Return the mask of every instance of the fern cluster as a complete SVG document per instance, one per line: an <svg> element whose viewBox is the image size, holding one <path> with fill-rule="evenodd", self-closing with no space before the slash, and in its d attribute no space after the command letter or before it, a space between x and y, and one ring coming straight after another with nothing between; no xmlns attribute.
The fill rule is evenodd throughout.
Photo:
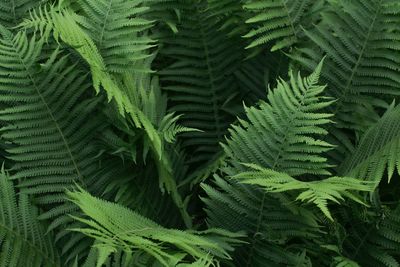
<svg viewBox="0 0 400 267"><path fill-rule="evenodd" d="M2 165L0 176L0 267L101 267L175 266L180 267L239 266L251 267L278 266L383 266L400 267L400 107L397 103L400 93L400 3L395 0L42 0L0 0L0 154Z"/></svg>

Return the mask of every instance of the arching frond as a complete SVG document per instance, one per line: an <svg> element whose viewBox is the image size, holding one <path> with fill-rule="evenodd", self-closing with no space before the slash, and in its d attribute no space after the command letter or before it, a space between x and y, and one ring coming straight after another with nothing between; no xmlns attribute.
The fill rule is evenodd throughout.
<svg viewBox="0 0 400 267"><path fill-rule="evenodd" d="M245 166L250 168L250 171L243 172L233 176L234 179L238 179L240 183L260 186L267 192L276 193L292 191L301 191L295 199L303 202L315 204L329 219L333 221L333 218L328 208L328 200L339 204L341 200L344 201L345 197L365 205L358 195L354 193L358 191L365 192L373 192L377 184L373 182L366 182L359 179L348 177L332 177L318 181L305 182L297 180L285 173L275 171L271 169L267 169L253 164L245 164Z"/></svg>
<svg viewBox="0 0 400 267"><path fill-rule="evenodd" d="M55 267L62 266L57 251L54 246L51 233L46 233L44 225L38 219L38 210L35 206L31 205L29 197L25 194L20 194L17 198L17 193L13 185L3 168L0 174L0 210L1 214L0 219L0 266L5 267L18 267L22 266L43 267Z"/></svg>
<svg viewBox="0 0 400 267"><path fill-rule="evenodd" d="M195 259L203 259L211 255L217 258L228 259L230 258L228 251L232 250L231 243L235 243L241 235L222 230L208 230L204 232L184 231L163 228L159 225L120 205L95 198L85 191L82 190L74 192L69 192L68 194L72 202L79 206L79 207L88 218L75 218L88 226L87 228L74 229L100 241L95 244L100 253L98 260L100 264L119 247L129 254L138 250L149 254L155 258L164 266L174 266L178 263L183 261L186 256L191 256Z"/></svg>

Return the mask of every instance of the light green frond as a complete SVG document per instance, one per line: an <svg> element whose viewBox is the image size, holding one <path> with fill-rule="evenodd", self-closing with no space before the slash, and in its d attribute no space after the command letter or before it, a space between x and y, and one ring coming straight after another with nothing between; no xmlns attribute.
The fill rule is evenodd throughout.
<svg viewBox="0 0 400 267"><path fill-rule="evenodd" d="M185 231L164 228L161 226L120 205L95 198L85 191L81 190L67 193L73 202L89 217L75 218L88 226L87 228L74 229L98 240L96 247L101 250L107 249L107 251L112 252L119 248L123 250L128 254L138 250L146 252L155 258L164 266L174 266L182 260L185 255L191 256L195 259L203 259L211 255L217 258L227 259L231 258L227 252L232 250L231 244L239 241L235 239L241 237L241 235L231 233L227 231L215 229L211 229L203 232Z"/></svg>
<svg viewBox="0 0 400 267"><path fill-rule="evenodd" d="M328 168L330 167L326 159L322 154L330 150L333 146L317 138L327 134L323 126L330 123L331 114L325 113L322 110L332 104L332 100L321 95L326 87L317 84L322 65L322 61L313 74L306 78L302 78L300 74L296 75L290 72L290 83L280 80L276 89L270 90L268 97L269 103L263 102L258 106L252 107L245 107L246 120L239 120L239 125L235 125L229 130L230 135L223 147L229 158L233 161L237 168L241 169L238 163L254 163L278 171L282 171L294 176L305 174L329 174Z"/></svg>
<svg viewBox="0 0 400 267"><path fill-rule="evenodd" d="M338 100L332 108L338 128L351 129L362 132L373 122L376 116L373 108L388 107L387 100L391 101L400 94L400 75L397 70L400 63L400 32L398 28L400 8L397 0L359 0L351 1L341 0L339 1L330 1L330 6L328 11L322 13L322 22L313 29L304 31L310 41L315 44L315 48L309 45L303 46L295 53L291 57L305 68L312 70L318 63L322 56L326 56L325 66L321 74L323 81L329 83L327 94Z"/></svg>
<svg viewBox="0 0 400 267"><path fill-rule="evenodd" d="M328 208L328 202L331 201L338 204L348 198L364 205L363 201L355 193L359 191L362 192L373 192L376 186L376 182L369 182L349 177L331 177L323 180L308 182L300 181L284 173L278 172L271 169L266 169L253 164L244 164L252 170L240 173L232 177L239 180L240 183L261 186L266 192L277 193L295 191L300 191L295 199L303 202L315 204L329 219L333 221L333 218Z"/></svg>

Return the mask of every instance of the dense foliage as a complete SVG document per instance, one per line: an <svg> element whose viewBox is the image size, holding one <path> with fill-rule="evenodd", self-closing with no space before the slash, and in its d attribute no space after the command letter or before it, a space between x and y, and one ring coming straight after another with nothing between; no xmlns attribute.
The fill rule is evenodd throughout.
<svg viewBox="0 0 400 267"><path fill-rule="evenodd" d="M0 0L0 157L3 165L0 174L0 267L46 267L221 266L255 267L292 266L335 266L339 267L376 266L400 267L400 104L400 1L393 0Z"/></svg>

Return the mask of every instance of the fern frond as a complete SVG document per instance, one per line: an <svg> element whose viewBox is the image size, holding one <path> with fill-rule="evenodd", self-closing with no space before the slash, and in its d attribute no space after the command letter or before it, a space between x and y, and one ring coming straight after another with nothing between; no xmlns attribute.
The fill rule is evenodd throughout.
<svg viewBox="0 0 400 267"><path fill-rule="evenodd" d="M143 1L105 0L78 0L77 3L77 13L81 16L77 17L77 22L83 27L95 44L104 61L105 66L107 66L107 71L114 73L128 72L136 68L143 68L144 66L140 64L143 59L150 56L149 49L153 47L155 42L145 33L152 26L153 22L148 20L143 17L149 7L143 6ZM150 71L150 69L146 70L142 71Z"/></svg>
<svg viewBox="0 0 400 267"><path fill-rule="evenodd" d="M400 266L400 223L400 217L399 206L390 211L385 211L379 216L369 221L366 221L359 217L352 215L348 224L347 232L347 236L343 243L343 252L346 257L355 261L361 266L371 267L374 266L388 266L386 267ZM357 220L357 223L351 223L353 221Z"/></svg>
<svg viewBox="0 0 400 267"><path fill-rule="evenodd" d="M238 179L240 183L260 186L267 192L278 193L292 191L301 191L295 199L303 202L315 204L329 219L333 221L333 218L328 208L328 200L338 204L342 201L344 201L346 197L361 204L366 205L354 192L373 192L376 186L376 182L366 182L359 179L348 177L332 177L319 181L305 182L297 180L285 173L279 172L269 169L263 168L257 165L251 164L244 164L252 170L240 173L232 177L234 179Z"/></svg>
<svg viewBox="0 0 400 267"><path fill-rule="evenodd" d="M321 74L324 82L330 83L326 92L337 100L336 104L332 106L338 128L347 128L362 131L371 124L372 107L379 108L388 106L387 99L391 100L400 94L400 75L397 70L400 63L400 34L398 27L400 9L397 1L389 0L363 0L347 1L331 1L329 11L322 13L322 23L316 26L314 30L306 30L305 32L309 39L316 45L315 49L309 46L299 49L299 54L293 54L292 57L303 66L311 70L317 65L323 55L327 57L324 69Z"/></svg>
<svg viewBox="0 0 400 267"><path fill-rule="evenodd" d="M28 0L4 0L0 2L0 24L7 27L12 27L16 26L26 17L28 12L34 8L38 7L39 5L49 1L50 0L40 0L36 1Z"/></svg>
<svg viewBox="0 0 400 267"><path fill-rule="evenodd" d="M246 20L246 23L252 24L253 29L243 36L252 39L252 42L246 48L250 48L266 44L267 43L274 43L270 51L274 51L290 47L298 41L298 37L301 33L301 24L311 24L312 20L308 11L310 10L312 5L316 5L320 1L306 0L252 0L247 2L242 6L251 14L250 18ZM307 23L303 22L307 19Z"/></svg>
<svg viewBox="0 0 400 267"><path fill-rule="evenodd" d="M308 175L327 175L329 166L323 153L330 150L333 146L317 138L328 134L322 127L330 122L332 115L321 111L332 103L332 99L321 96L326 86L319 86L318 81L323 62L321 62L316 69L309 77L303 78L290 72L290 84L279 79L277 88L269 92L268 96L269 103L263 102L255 107L245 108L246 119L239 119L239 125L233 125L229 131L230 135L223 146L230 166L222 169L226 176L233 176L246 170L242 163L250 163L279 172L284 172L291 176ZM239 261L241 266L262 266L262 262L272 262L271 266L306 264L310 260L296 247L290 257L284 257L284 251L280 244L284 244L292 239L305 240L318 231L317 220L312 212L291 203L290 197L281 192L271 196L265 192L259 191L253 186L228 183L217 177L216 182L222 193L204 184L208 196L206 200L208 216L214 226L230 229L241 229L249 233L250 246ZM277 218L267 218L271 214ZM251 218L251 222L247 221L247 217Z"/></svg>
<svg viewBox="0 0 400 267"><path fill-rule="evenodd" d="M343 162L339 169L339 173L343 175L347 175L370 181L380 182L384 176L385 172L387 173L388 183L390 183L392 177L396 170L400 174L399 165L400 167L400 138L399 134L400 130L400 106L394 106L393 103L379 121L373 125L365 132L354 152L345 160Z"/></svg>
<svg viewBox="0 0 400 267"><path fill-rule="evenodd" d="M219 19L210 11L207 1L193 1L182 10L182 21L178 26L179 30L177 34L163 38L163 46L160 50L160 56L164 57L165 62L172 62L159 72L162 89L167 91L170 107L170 111L182 114L180 122L186 127L199 129L199 131L181 134L182 146L193 154L191 162L198 165L205 162L219 150L218 142L221 141L233 117L224 109L228 101L233 99L237 93L233 72L239 65L241 52L237 45L241 42L239 38L233 38L227 39L223 32L217 30L221 23Z"/></svg>
<svg viewBox="0 0 400 267"><path fill-rule="evenodd" d="M331 122L332 114L324 113L319 111L331 105L333 101L321 95L326 87L317 85L319 76L322 66L322 61L313 74L304 79L298 74L297 76L290 72L290 84L280 79L276 89L270 91L268 95L269 103L263 102L257 107L245 107L247 120L239 120L239 125L233 127L229 130L230 134L227 140L226 144L222 144L227 155L233 161L237 168L242 169L239 163L252 163L291 175L314 174L329 175L327 159L321 154L330 150L332 146L326 142L318 139L317 137L326 135L327 131L321 127Z"/></svg>
<svg viewBox="0 0 400 267"><path fill-rule="evenodd" d="M222 179L219 175L214 175L214 185L201 184L208 196L202 199L206 205L207 223L212 227L220 227L234 232L239 231L244 231L248 237L245 241L250 243L239 248L234 254L235 266L248 266L262 267L267 262L269 266L301 266L309 262L309 258L301 254L305 244L300 240L314 239L318 237L319 228L315 216L310 212L305 209L297 207L293 207L289 200L285 203L253 187L237 183L232 180L228 181ZM284 246L290 243L291 247Z"/></svg>
<svg viewBox="0 0 400 267"><path fill-rule="evenodd" d="M164 228L157 224L120 205L95 198L81 189L80 191L70 192L68 194L72 202L79 206L79 207L89 218L75 218L86 224L87 228L74 229L100 241L96 246L101 251L109 255L119 247L128 253L136 250L140 250L145 252L156 258L163 266L174 266L182 260L186 256L191 256L195 259L203 259L211 255L218 258L229 259L228 251L232 250L231 243L235 243L241 235L222 230L208 230L204 232L199 232L183 231ZM105 260L107 257L99 257L99 260Z"/></svg>
<svg viewBox="0 0 400 267"><path fill-rule="evenodd" d="M5 107L0 112L0 116L3 126L0 130L2 139L10 144L7 148L7 158L13 163L11 179L18 180L18 185L22 193L35 196L36 203L45 209L39 218L51 220L49 231L57 228L56 240L64 245L65 253L70 249L75 250L68 255L74 258L76 254L81 252L87 242L80 242L83 236L76 235L71 239L69 233L65 229L65 225L73 221L64 214L77 212L77 208L65 200L64 190L72 187L77 183L93 192L101 193L113 169L105 169L99 168L100 158L95 158L98 153L94 138L105 125L96 109L102 97L94 98L87 98L87 90L92 90L86 74L76 67L62 51L56 50L44 58L39 57L43 43L43 39L38 40L34 37L29 40L24 32L20 32L15 36L3 29L0 41L0 63L2 67L0 71L0 101Z"/></svg>
<svg viewBox="0 0 400 267"><path fill-rule="evenodd" d="M25 194L18 194L8 176L2 167L0 175L0 210L1 214L0 221L0 266L9 267L31 266L34 267L53 267L62 266L56 249L54 246L51 233L46 233L44 225L38 219L38 210L35 206L31 205L29 197Z"/></svg>

